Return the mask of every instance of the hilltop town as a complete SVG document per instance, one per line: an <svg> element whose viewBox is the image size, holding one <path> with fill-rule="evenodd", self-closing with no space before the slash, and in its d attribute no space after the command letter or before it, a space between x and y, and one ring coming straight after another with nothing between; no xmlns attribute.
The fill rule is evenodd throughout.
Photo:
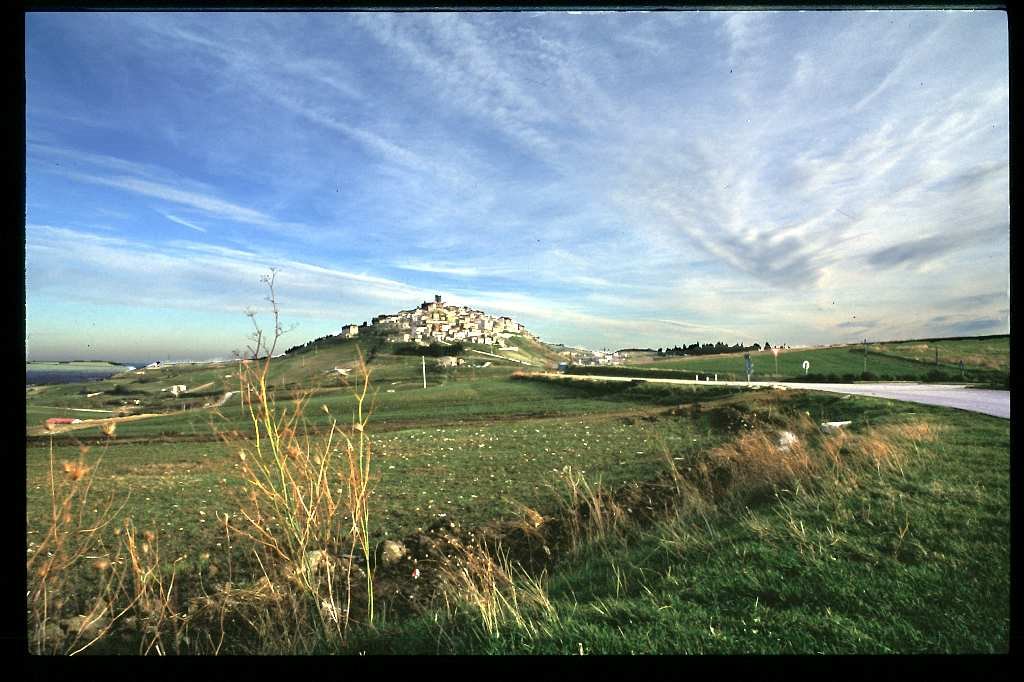
<svg viewBox="0 0 1024 682"><path fill-rule="evenodd" d="M350 324L343 327L340 336L344 338L356 338L362 335L372 334L383 335L386 341L395 343L410 342L426 345L433 343L455 343L460 342L509 347L509 340L517 334L534 340L538 338L521 324L506 316L496 317L465 306L454 306L446 304L439 295L435 295L433 302L425 302L415 308L390 315L380 315L373 318L370 323L364 322L360 325Z"/></svg>

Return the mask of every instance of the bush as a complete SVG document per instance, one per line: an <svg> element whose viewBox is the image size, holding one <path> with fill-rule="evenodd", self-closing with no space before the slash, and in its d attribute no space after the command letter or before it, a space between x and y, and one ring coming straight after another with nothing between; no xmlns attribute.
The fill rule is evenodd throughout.
<svg viewBox="0 0 1024 682"><path fill-rule="evenodd" d="M141 395L145 392L142 391L129 389L123 384L119 384L109 391L110 395L124 396L131 395Z"/></svg>
<svg viewBox="0 0 1024 682"><path fill-rule="evenodd" d="M450 345L440 344L431 344L427 346L421 346L415 343L396 343L391 345L391 353L398 355L427 356L430 357L459 356L464 354L465 350L462 343L455 343Z"/></svg>
<svg viewBox="0 0 1024 682"><path fill-rule="evenodd" d="M926 381L939 382L952 381L951 377L942 371L933 369L928 372L924 377Z"/></svg>
<svg viewBox="0 0 1024 682"><path fill-rule="evenodd" d="M878 375L869 371L865 371L860 374L860 379L864 381L875 381L879 379Z"/></svg>

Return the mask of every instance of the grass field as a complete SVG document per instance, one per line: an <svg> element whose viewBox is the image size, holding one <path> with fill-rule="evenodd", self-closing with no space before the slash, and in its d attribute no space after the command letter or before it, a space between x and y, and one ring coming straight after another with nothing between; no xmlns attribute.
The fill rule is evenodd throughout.
<svg viewBox="0 0 1024 682"><path fill-rule="evenodd" d="M1009 447L1007 422L992 418L931 412L926 419L948 427L939 443L918 444L903 474L866 477L857 484L822 494L803 494L706 519L669 518L647 528L629 530L585 549L543 582L547 606L517 622L507 619L497 636L486 630L470 605L440 624L426 618L397 624L356 644L371 653L586 654L710 653L714 654L1005 653L1009 647Z"/></svg>
<svg viewBox="0 0 1024 682"><path fill-rule="evenodd" d="M887 343L869 344L869 350L891 356L899 357L934 366L937 351L939 366L951 371L960 369L958 363L962 360L966 368L977 368L1009 373L1010 367L1009 363L1010 337L1006 335L971 339L949 339L926 341L911 341Z"/></svg>
<svg viewBox="0 0 1024 682"><path fill-rule="evenodd" d="M866 357L862 345L819 348L780 350L776 359L771 351L750 352L754 379L799 379L804 376L803 362L809 362L809 374L821 376L832 376L849 380L860 379L863 372L869 372L875 379L965 381L974 382L1009 381L1009 336L991 338L948 340L933 342L903 342L888 344L869 344ZM647 362L625 365L634 369L651 370L674 370L683 374L718 375L720 379L745 380L745 361L742 353L710 356L652 358ZM934 364L934 350L937 346L940 350L940 365ZM962 359L966 368L962 376L958 365Z"/></svg>
<svg viewBox="0 0 1024 682"><path fill-rule="evenodd" d="M787 491L739 505L716 504L701 517L668 512L557 553L542 577L522 577L542 609L522 606L483 625L477 607L449 594L447 605L417 597L423 617L393 615L413 578L381 568L381 616L376 630L354 633L349 643L302 644L303 652L435 653L626 653L992 652L1008 648L1009 550L1009 425L1006 420L864 397L703 387L523 380L508 376L513 365L431 371L424 390L419 358L380 354L370 364L376 401L368 426L373 449L368 531L374 544L390 538L423 538L424 529L452 520L469 529L520 523L525 509L554 519L565 518L567 470L610 492L664 479L674 467L696 471L747 433L772 433L808 422L852 420L854 434L905 423L935 430L939 439L899 442L902 469L863 473L826 485ZM125 561L121 521L128 518L159 554L154 576L173 577L173 608L226 591L225 585L255 585L268 567L237 532L249 492L238 450L252 447L252 428L236 396L218 411L195 409L119 424L112 438L93 428L29 439L27 451L27 535L30 553L42 542L51 518L48 482L52 452L58 478L77 469L69 464L82 456L93 481L80 521L87 526L104 516L104 500L116 500L116 522L102 529L97 549L75 565L62 609L85 614L99 579L93 560ZM172 410L174 401L158 389L177 383L209 387L200 398L207 401L239 386L231 364L216 366L178 366L86 384L38 387L28 394L27 422L58 416L90 417L70 407L104 408L85 392L107 390ZM332 418L350 424L357 401L332 369L357 358L351 346L285 358L272 369L278 410L293 411L298 393L309 393L304 431L314 439L324 435ZM292 640L256 638L250 633L216 650L223 652L296 653ZM116 637L95 650L130 654L134 645ZM270 516L267 528L276 533L284 519ZM428 585L430 561L421 564Z"/></svg>

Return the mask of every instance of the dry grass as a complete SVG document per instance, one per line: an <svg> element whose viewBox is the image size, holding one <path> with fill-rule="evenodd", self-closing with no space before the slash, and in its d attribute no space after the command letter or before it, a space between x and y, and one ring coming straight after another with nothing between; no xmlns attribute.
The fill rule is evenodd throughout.
<svg viewBox="0 0 1024 682"><path fill-rule="evenodd" d="M73 654L85 650L103 636L117 616L111 605L113 596L120 591L125 574L110 558L111 552L103 541L101 532L109 525L123 506L115 510L113 494L98 507L90 502L90 494L102 458L87 466L85 457L89 449L81 446L78 462L63 461L58 471L51 441L49 457L48 487L51 506L49 525L41 541L29 547L27 562L27 584L29 651L35 654ZM99 574L97 594L87 602L80 602L72 592L75 572L92 570Z"/></svg>
<svg viewBox="0 0 1024 682"><path fill-rule="evenodd" d="M822 434L806 416L792 424L791 429L798 437L791 442L784 443L777 432L761 430L746 431L734 440L711 451L697 469L699 473L697 484L701 491L715 501L733 500L748 504L766 500L780 493L796 493L809 490L819 491L830 486L856 486L858 477L868 470L878 472L893 471L902 475L908 456L919 453L917 442L935 439L938 427L923 421L872 427L860 432L853 432L842 429Z"/></svg>
<svg viewBox="0 0 1024 682"><path fill-rule="evenodd" d="M321 633L344 639L353 616L353 576L365 579L365 623L373 624L374 610L371 540L369 536L369 503L373 447L366 428L370 417L370 372L360 355L360 384L355 388L356 408L350 428L343 430L333 418L326 433L313 435L302 414L310 396L304 395L287 407L279 407L268 390L267 379L281 330L272 276L265 278L275 322L273 340L264 345L262 331L256 325L254 359L262 354L266 359L239 363L241 402L253 427L252 439L237 451L249 493L240 510L248 525L235 530L255 541L263 558L260 563L268 580L285 581L296 587L308 607L294 612L314 614ZM364 569L358 569L351 557L361 553ZM224 440L232 442L230 433Z"/></svg>
<svg viewBox="0 0 1024 682"><path fill-rule="evenodd" d="M373 446L366 429L372 410L368 369L360 357L361 381L355 388L356 410L350 428L341 428L334 419L326 433L313 433L302 416L308 394L284 406L276 404L267 381L276 344L282 333L271 275L265 279L274 316L274 332L266 340L257 324L251 359L239 362L243 406L252 426L251 434L221 434L224 441L235 444L248 491L240 506L243 522L236 528L224 517L228 544L242 536L254 542L253 554L264 575L243 577L244 585L232 586L232 567L228 566L229 582L209 594L190 599L186 608L178 604L176 585L178 565L186 556L162 562L156 533L136 530L130 518L115 533L118 546L109 552L99 534L115 517L113 496L98 513L89 498L98 463L86 464L84 447L77 462L54 463L52 443L49 479L51 510L50 527L38 545L29 548L28 580L30 651L39 654L73 654L83 651L115 631L130 642L138 642L138 654L221 653L229 625L235 637L244 631L245 641L228 641L229 649L306 653L323 643L343 642L353 619L372 626L374 615L372 551L369 531ZM92 598L72 597L71 578L99 556L92 569L100 574L99 587ZM116 421L102 429L109 439L116 435Z"/></svg>
<svg viewBox="0 0 1024 682"><path fill-rule="evenodd" d="M500 637L502 629L512 627L529 635L536 635L541 624L556 616L543 584L543 576L536 578L529 575L499 550L493 554L477 546L460 546L451 560L440 568L441 596L445 603L449 618L454 618L460 610L467 610L475 616L490 637Z"/></svg>
<svg viewBox="0 0 1024 682"><path fill-rule="evenodd" d="M626 508L598 481L593 484L587 481L581 472L574 470L571 466L567 466L559 473L560 481L566 494L563 500L563 514L567 537L571 550L575 551L586 544L602 540L630 523L630 515Z"/></svg>
<svg viewBox="0 0 1024 682"><path fill-rule="evenodd" d="M811 483L818 468L802 440L784 449L779 446L775 434L759 431L750 431L742 434L735 440L712 450L708 455L706 464L700 467L703 487L716 500L726 496L740 499L747 503L754 502L770 497L779 490L794 492Z"/></svg>

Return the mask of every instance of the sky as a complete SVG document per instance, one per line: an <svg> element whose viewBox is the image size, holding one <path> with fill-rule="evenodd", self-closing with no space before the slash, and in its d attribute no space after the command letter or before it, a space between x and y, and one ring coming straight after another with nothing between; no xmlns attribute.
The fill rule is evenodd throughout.
<svg viewBox="0 0 1024 682"><path fill-rule="evenodd" d="M1009 118L1007 19L1002 11L925 11L635 12L27 13L26 18L26 342L27 359L227 359L247 345L252 320L270 327L263 275L276 268L275 288L289 347L442 295L445 301L515 318L546 341L590 348L659 347L714 341L795 345L1009 333Z"/></svg>

